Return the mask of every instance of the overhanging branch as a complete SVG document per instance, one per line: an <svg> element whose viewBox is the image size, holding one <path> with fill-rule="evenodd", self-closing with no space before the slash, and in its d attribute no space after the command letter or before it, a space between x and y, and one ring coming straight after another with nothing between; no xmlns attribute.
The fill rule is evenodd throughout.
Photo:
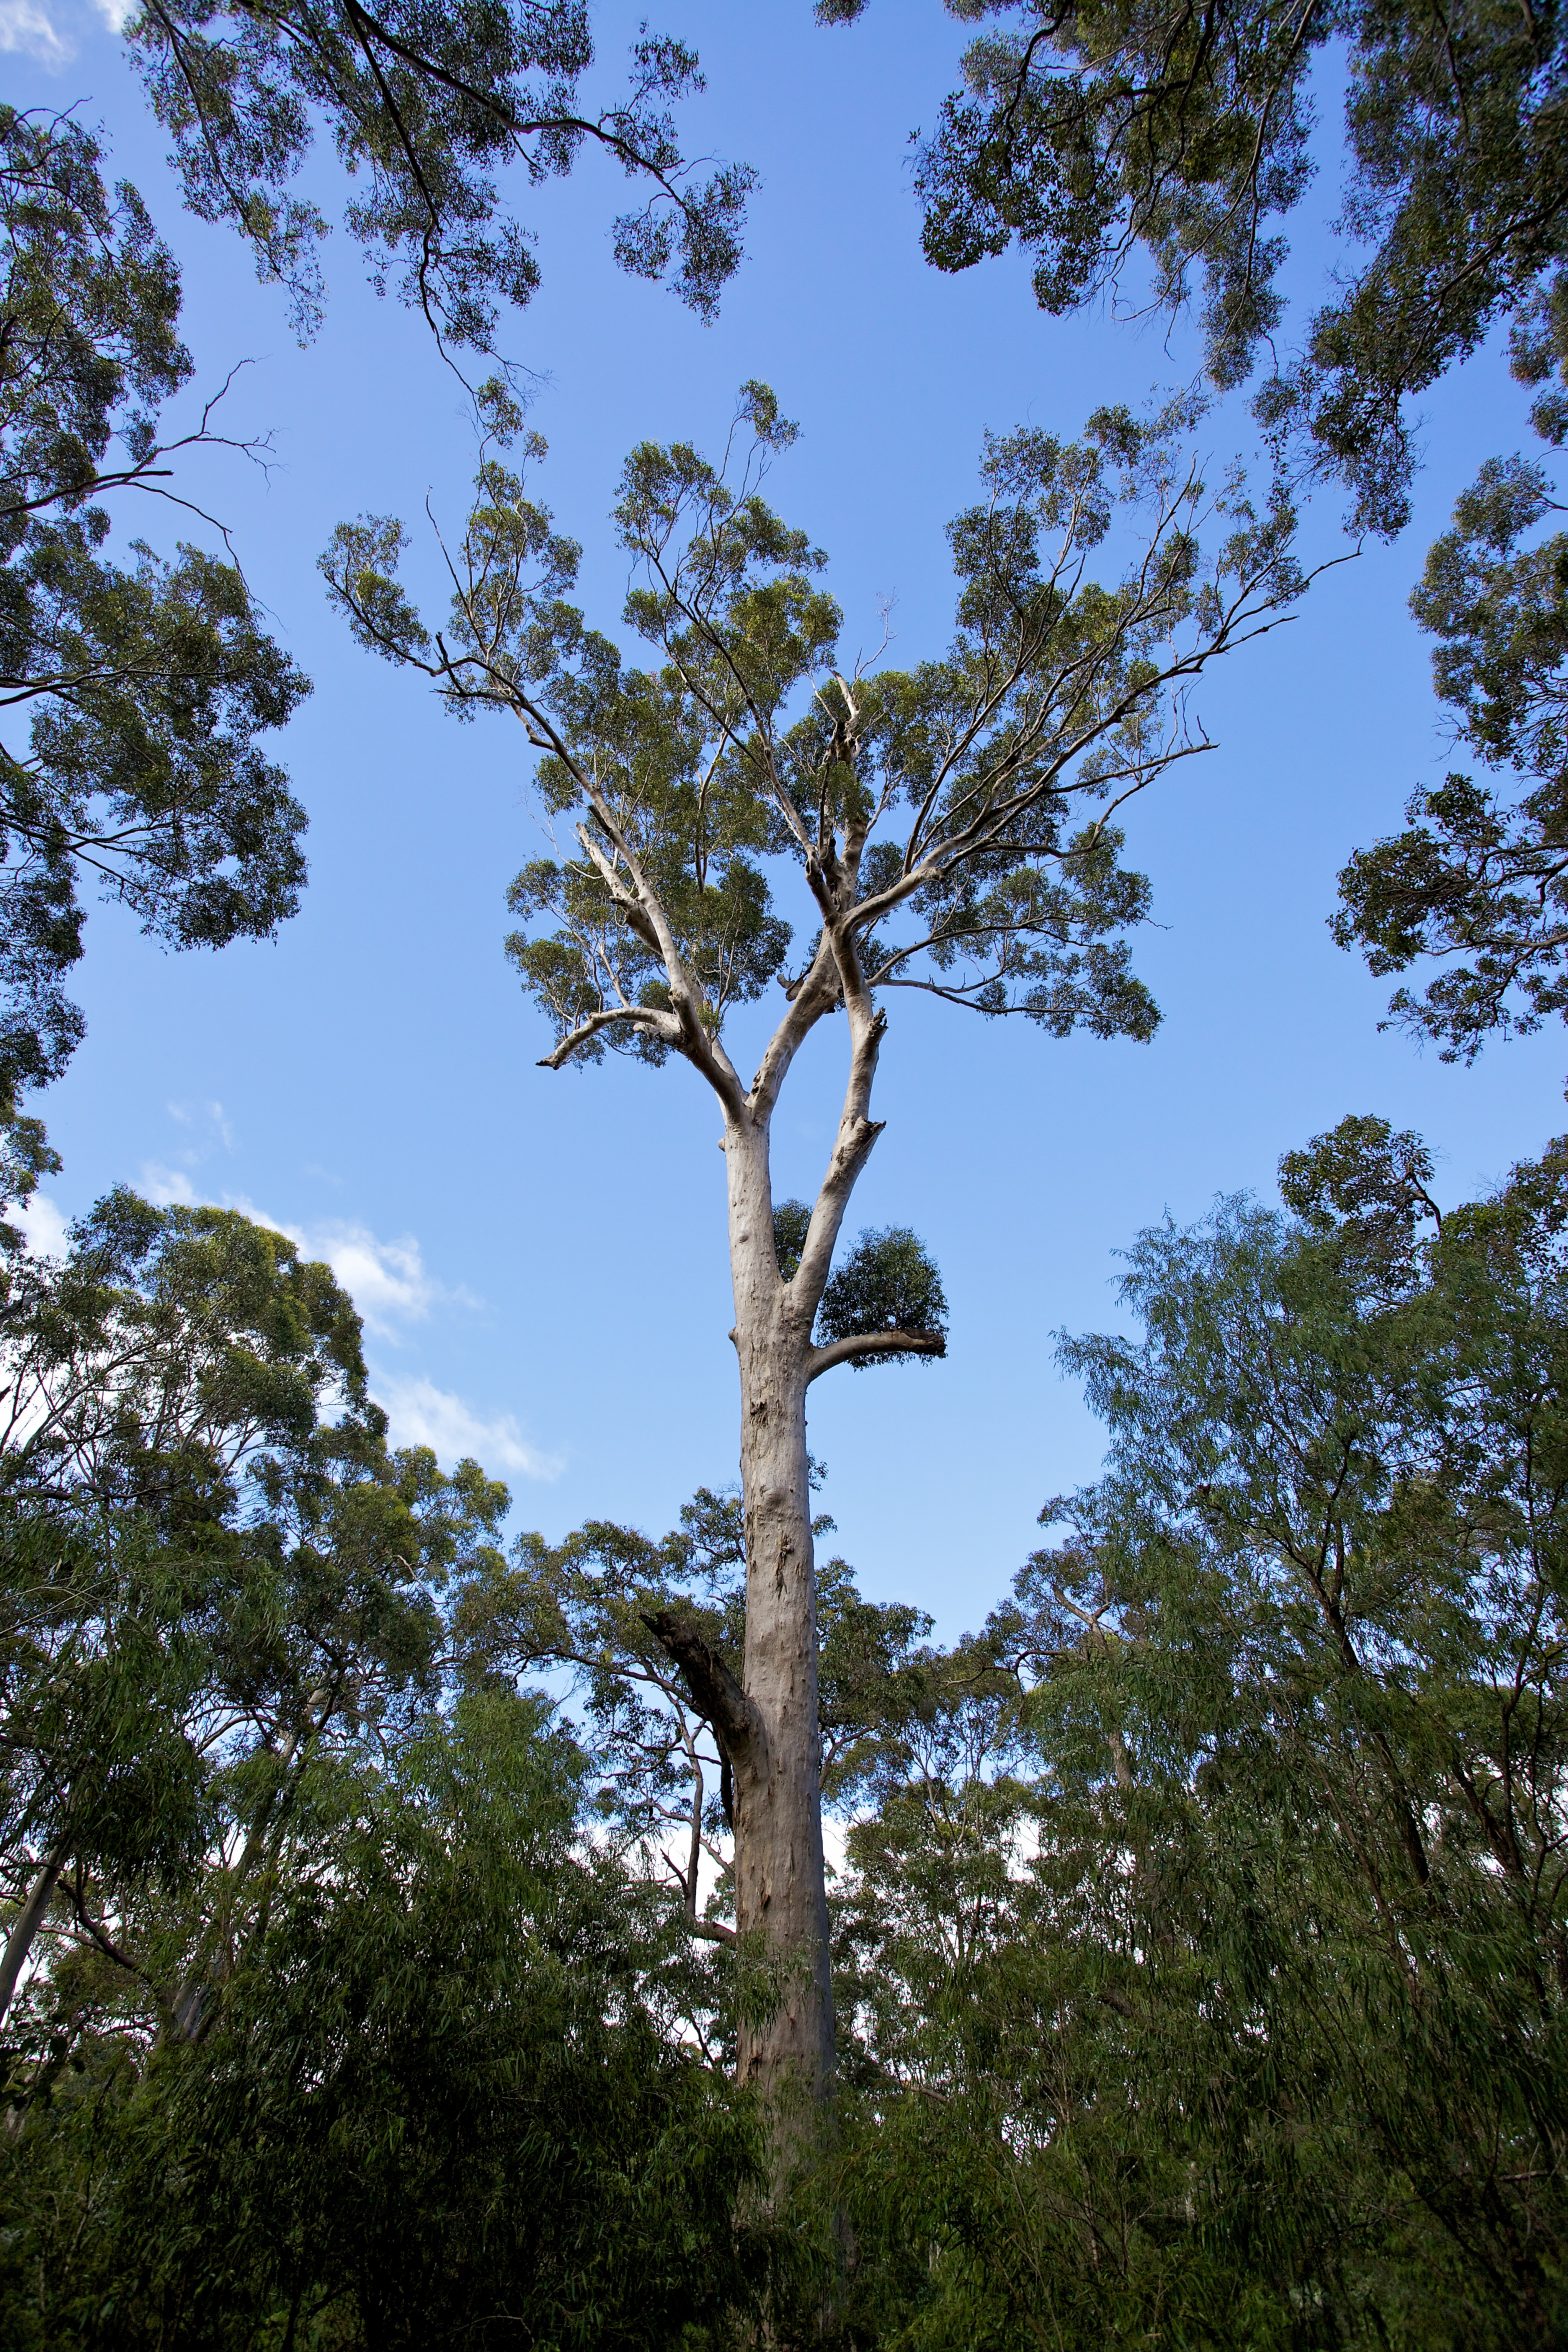
<svg viewBox="0 0 1568 2352"><path fill-rule="evenodd" d="M641 1612L642 1622L674 1663L696 1710L711 1728L719 1744L722 1758L731 1765L754 1754L763 1745L762 1721L745 1690L708 1639L691 1619L669 1608Z"/></svg>
<svg viewBox="0 0 1568 2352"><path fill-rule="evenodd" d="M614 1027L632 1027L656 1038L673 1048L678 1048L681 1040L680 1026L674 1017L655 1008L632 1006L605 1008L595 1012L562 1037L550 1054L540 1058L539 1067L559 1069L577 1052L588 1045L605 1030Z"/></svg>
<svg viewBox="0 0 1568 2352"><path fill-rule="evenodd" d="M914 1355L933 1358L946 1356L946 1334L939 1332L917 1332L898 1329L887 1329L865 1333L845 1335L811 1351L806 1362L806 1381L808 1385L822 1374L839 1364L860 1362L880 1358Z"/></svg>

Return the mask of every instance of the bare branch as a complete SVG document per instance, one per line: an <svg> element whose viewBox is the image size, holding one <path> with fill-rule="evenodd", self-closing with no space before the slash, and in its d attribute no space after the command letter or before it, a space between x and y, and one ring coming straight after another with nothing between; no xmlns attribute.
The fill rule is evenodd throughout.
<svg viewBox="0 0 1568 2352"><path fill-rule="evenodd" d="M674 1662L694 1706L713 1731L726 1762L759 1753L766 1740L761 1716L731 1670L692 1620L668 1608L639 1613L645 1626Z"/></svg>
<svg viewBox="0 0 1568 2352"><path fill-rule="evenodd" d="M879 1357L916 1355L933 1358L946 1356L946 1334L888 1329L858 1334L848 1334L812 1350L807 1359L805 1376L807 1385L839 1364L862 1362Z"/></svg>
<svg viewBox="0 0 1568 2352"><path fill-rule="evenodd" d="M540 1058L537 1067L558 1069L605 1030L613 1026L640 1028L678 1050L681 1042L679 1025L674 1016L650 1007L628 1006L603 1008L593 1013L561 1039L549 1055Z"/></svg>

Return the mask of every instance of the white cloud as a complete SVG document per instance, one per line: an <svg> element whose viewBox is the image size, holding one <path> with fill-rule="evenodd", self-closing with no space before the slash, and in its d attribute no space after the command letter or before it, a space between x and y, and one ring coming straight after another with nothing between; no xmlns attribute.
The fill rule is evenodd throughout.
<svg viewBox="0 0 1568 2352"><path fill-rule="evenodd" d="M27 1249L36 1257L61 1257L66 1253L69 1222L52 1197L36 1191L16 1213L16 1221L24 1236Z"/></svg>
<svg viewBox="0 0 1568 2352"><path fill-rule="evenodd" d="M361 1224L335 1223L312 1229L287 1229L307 1256L324 1259L340 1283L353 1297L368 1330L387 1338L395 1335L398 1324L426 1319L432 1306L450 1295L426 1270L418 1241L412 1235L384 1242Z"/></svg>
<svg viewBox="0 0 1568 2352"><path fill-rule="evenodd" d="M221 1102L170 1102L165 1105L169 1120L190 1139L167 1159L142 1162L141 1175L143 1192L156 1206L195 1206L200 1198L212 1198L210 1192L199 1191L195 1174L218 1150L233 1151L234 1133Z"/></svg>
<svg viewBox="0 0 1568 2352"><path fill-rule="evenodd" d="M423 1321L438 1304L476 1304L469 1294L442 1285L427 1272L418 1240L409 1235L386 1243L361 1223L336 1222L307 1227L284 1224L242 1199L224 1204L291 1239L307 1258L324 1260L353 1298L369 1333L397 1341L399 1323ZM394 1444L429 1446L448 1467L465 1457L476 1459L489 1474L548 1481L559 1475L563 1460L530 1442L512 1413L484 1416L459 1396L421 1375L373 1375L372 1392L387 1412ZM68 1243L68 1219L51 1196L40 1191L14 1213L29 1252L37 1256L61 1257ZM144 1193L157 1205L194 1205L197 1197L186 1171L144 1162L142 1172Z"/></svg>
<svg viewBox="0 0 1568 2352"><path fill-rule="evenodd" d="M441 1284L426 1269L418 1240L410 1235L383 1241L361 1222L329 1221L302 1227L272 1218L247 1200L232 1200L229 1205L291 1238L307 1259L324 1261L353 1299L368 1332L384 1339L398 1340L401 1325L425 1320L436 1305L476 1303L467 1292Z"/></svg>
<svg viewBox="0 0 1568 2352"><path fill-rule="evenodd" d="M159 1208L174 1205L195 1206L197 1197L192 1178L184 1169L172 1168L161 1162L147 1161L140 1166L143 1196Z"/></svg>
<svg viewBox="0 0 1568 2352"><path fill-rule="evenodd" d="M76 45L56 24L49 10L34 0L0 0L0 53L19 53L27 55L49 68L58 69L70 62L76 53Z"/></svg>
<svg viewBox="0 0 1568 2352"><path fill-rule="evenodd" d="M443 1463L452 1464L464 1456L475 1458L486 1471L539 1480L554 1479L563 1467L560 1459L542 1451L526 1438L513 1415L504 1413L487 1419L472 1409L464 1400L423 1377L372 1378L372 1392L388 1414L391 1439L400 1446L428 1445Z"/></svg>
<svg viewBox="0 0 1568 2352"><path fill-rule="evenodd" d="M134 9L135 0L91 0L84 10L77 0L68 0L64 7L46 4L46 0L0 0L0 53L24 53L51 70L59 70L76 59L80 45L78 36L94 18L116 37L122 33Z"/></svg>
<svg viewBox="0 0 1568 2352"><path fill-rule="evenodd" d="M407 1234L387 1241L360 1221L328 1220L303 1225L276 1218L244 1196L226 1195L222 1204L289 1238L306 1259L324 1261L353 1300L370 1338L401 1345L409 1325L425 1322L435 1308L450 1306L473 1308L480 1303L467 1290L441 1283L426 1267L419 1239ZM373 1376L372 1391L387 1411L394 1443L429 1446L445 1464L469 1455L493 1474L542 1480L558 1476L562 1461L532 1443L509 1412L487 1417L422 1375ZM199 1196L186 1169L147 1161L141 1168L143 1190L156 1205L195 1205ZM221 1106L211 1105L192 1113L169 1106L180 1124L221 1121Z"/></svg>
<svg viewBox="0 0 1568 2352"><path fill-rule="evenodd" d="M434 1307L447 1306L476 1307L479 1303L468 1290L440 1283L426 1267L418 1238L407 1234L385 1241L360 1221L335 1219L304 1225L277 1218L245 1196L225 1193L220 1204L290 1238L306 1259L325 1262L352 1297L368 1333L396 1344L405 1326L426 1320ZM205 1153L182 1154L185 1166L150 1160L141 1164L143 1193L157 1206L193 1206L211 1194L199 1191L190 1171ZM228 1137L221 1105L214 1103L197 1107L169 1105L170 1113L181 1125L207 1125Z"/></svg>

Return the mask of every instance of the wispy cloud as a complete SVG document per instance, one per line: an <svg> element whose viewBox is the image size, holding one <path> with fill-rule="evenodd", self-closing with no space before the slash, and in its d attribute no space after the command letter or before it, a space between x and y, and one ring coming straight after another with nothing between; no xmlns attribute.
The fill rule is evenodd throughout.
<svg viewBox="0 0 1568 2352"><path fill-rule="evenodd" d="M357 1219L332 1219L303 1224L277 1217L244 1195L215 1191L195 1172L211 1154L213 1137L231 1149L233 1134L219 1102L195 1106L169 1104L170 1117L202 1138L194 1147L176 1153L172 1161L144 1160L140 1170L142 1192L157 1206L194 1206L205 1199L236 1211L290 1239L307 1259L325 1262L353 1298L368 1333L396 1344L408 1325L425 1321L433 1309L444 1306L476 1307L479 1303L469 1291L442 1283L427 1269L419 1240L409 1234L385 1240Z"/></svg>
<svg viewBox="0 0 1568 2352"><path fill-rule="evenodd" d="M215 1142L227 1151L232 1151L235 1139L233 1126L221 1101L210 1100L197 1103L170 1101L166 1106L168 1115L174 1123L197 1137L200 1156L205 1156Z"/></svg>
<svg viewBox="0 0 1568 2352"><path fill-rule="evenodd" d="M372 1391L388 1415L391 1438L400 1446L428 1445L443 1463L452 1464L466 1456L477 1460L488 1472L549 1481L560 1473L562 1461L529 1442L513 1415L505 1413L485 1418L454 1393L442 1389L425 1377L372 1377Z"/></svg>
<svg viewBox="0 0 1568 2352"><path fill-rule="evenodd" d="M165 1106L168 1117L185 1139L165 1160L145 1160L140 1168L142 1191L156 1206L195 1205L200 1198L212 1198L212 1193L199 1185L194 1173L219 1152L232 1153L236 1137L221 1101L207 1100L195 1103L172 1101Z"/></svg>
<svg viewBox="0 0 1568 2352"><path fill-rule="evenodd" d="M453 1305L471 1308L479 1303L467 1290L439 1282L426 1267L420 1243L412 1234L384 1240L361 1222L337 1219L304 1226L277 1219L248 1200L238 1197L225 1204L289 1237L307 1259L324 1261L353 1299L368 1332L384 1340L399 1341L406 1325L425 1321L434 1308Z"/></svg>
<svg viewBox="0 0 1568 2352"><path fill-rule="evenodd" d="M419 1241L411 1235L383 1241L361 1223L335 1222L312 1228L284 1228L307 1256L324 1260L353 1297L368 1331L384 1338L396 1338L403 1324L425 1321L436 1304L457 1303L461 1295L438 1282L426 1269Z"/></svg>
<svg viewBox="0 0 1568 2352"><path fill-rule="evenodd" d="M27 1249L37 1257L63 1257L66 1251L68 1239L68 1220L55 1201L44 1192L36 1192L15 1214L15 1221L23 1233Z"/></svg>
<svg viewBox="0 0 1568 2352"><path fill-rule="evenodd" d="M193 1179L185 1169L172 1167L158 1161L144 1161L141 1167L141 1188L144 1196L157 1207L196 1205L197 1195Z"/></svg>
<svg viewBox="0 0 1568 2352"><path fill-rule="evenodd" d="M77 56L80 45L78 34L94 18L116 36L121 33L133 10L134 0L90 0L90 6L47 6L40 0L0 0L0 53L25 54L52 71L62 69Z"/></svg>
<svg viewBox="0 0 1568 2352"><path fill-rule="evenodd" d="M0 0L0 53L17 53L27 55L50 68L62 68L76 55L76 45L57 25L50 11L33 0Z"/></svg>
<svg viewBox="0 0 1568 2352"><path fill-rule="evenodd" d="M201 1171L215 1156L234 1152L235 1131L220 1100L169 1101L165 1111L181 1138L166 1158L142 1162L141 1188L157 1206L193 1206L202 1200L215 1201L289 1237L307 1259L325 1262L353 1298L369 1334L395 1343L410 1324L423 1322L437 1306L478 1304L469 1293L440 1283L426 1267L418 1239L408 1234L385 1240L357 1219L333 1219L304 1224L278 1217L246 1197L218 1187Z"/></svg>
<svg viewBox="0 0 1568 2352"><path fill-rule="evenodd" d="M337 1221L301 1226L275 1219L246 1200L230 1198L223 1204L290 1238L307 1258L324 1261L353 1298L368 1335L397 1344L408 1325L422 1322L440 1305L477 1305L470 1293L440 1283L428 1272L418 1240L410 1235L383 1241L361 1222ZM466 1457L476 1459L489 1474L547 1482L560 1474L563 1460L530 1440L512 1413L485 1414L423 1375L372 1372L371 1391L387 1413L394 1444L428 1446L447 1467ZM68 1219L50 1195L38 1191L16 1215L30 1253L60 1257L67 1247ZM194 1205L199 1197L188 1172L149 1162L142 1169L144 1191L157 1205Z"/></svg>

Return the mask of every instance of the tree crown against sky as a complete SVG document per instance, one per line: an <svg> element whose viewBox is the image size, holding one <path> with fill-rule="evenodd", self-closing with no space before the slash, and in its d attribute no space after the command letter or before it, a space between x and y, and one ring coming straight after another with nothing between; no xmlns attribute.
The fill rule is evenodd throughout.
<svg viewBox="0 0 1568 2352"><path fill-rule="evenodd" d="M978 503L951 526L959 627L948 655L906 671L844 673L836 665L841 615L817 580L825 559L762 500L765 467L794 435L763 387L748 387L723 466L683 444L634 450L623 475L615 528L637 574L622 617L654 649L656 668L632 668L567 600L579 558L498 451L485 457L464 538L449 551L454 603L446 626L429 628L396 579L407 535L386 519L341 527L324 564L361 642L432 677L458 715L499 708L523 720L549 815L576 828L577 854L529 865L514 884L514 962L556 1031L553 1066L615 1048L691 1059L724 1098L746 1093L722 1043L725 1016L782 983L790 1003L755 1092L766 1100L807 1031L851 991L918 987L986 1015L1020 1014L1055 1032L1148 1035L1157 1016L1119 935L1146 911L1146 885L1121 865L1116 813L1157 775L1203 746L1182 691L1216 655L1271 624L1301 585L1283 499L1255 514L1235 482L1209 492L1182 448L1186 413L1140 422L1124 411L1101 412L1077 445L1029 430L990 443ZM813 906L818 938L798 948L773 899L782 859L798 867ZM1100 547L1125 567L1108 587L1090 573Z"/></svg>
<svg viewBox="0 0 1568 2352"><path fill-rule="evenodd" d="M497 183L509 165L532 187L569 172L586 145L603 150L637 186L643 202L614 223L616 259L634 276L669 279L682 299L707 316L740 258L740 227L755 177L744 165L721 165L702 180L680 150L672 108L704 86L695 54L683 42L642 30L632 47L626 88L597 110L580 89L596 60L588 0L472 0L441 10L405 0L378 7L293 0L233 8L202 0L145 0L128 31L156 113L170 134L187 201L202 218L228 221L251 243L262 276L285 287L303 332L318 322L324 293L318 252L328 221L298 184L317 137L324 133L357 186L343 213L346 227L367 252L378 289L391 282L445 343L457 349L491 349L502 309L527 304L540 277L531 234Z"/></svg>
<svg viewBox="0 0 1568 2352"><path fill-rule="evenodd" d="M1433 678L1454 749L1468 764L1410 798L1407 828L1356 854L1342 871L1334 933L1343 945L1360 945L1374 973L1398 973L1429 957L1442 966L1421 992L1402 984L1390 1002L1392 1019L1437 1043L1445 1058L1472 1060L1490 1035L1536 1031L1551 1016L1568 1014L1568 534L1554 526L1565 507L1552 461L1518 455L1489 460L1456 504L1451 526L1435 541L1410 606L1434 641ZM1547 385L1534 410L1547 442L1560 446L1567 430L1561 386L1568 381L1568 306L1560 295L1534 349L1535 381Z"/></svg>
<svg viewBox="0 0 1568 2352"><path fill-rule="evenodd" d="M180 276L134 188L105 182L99 143L74 119L0 110L0 820L5 849L0 985L0 1096L57 1077L83 1031L64 978L83 951L83 885L124 904L166 946L187 947L269 935L296 905L305 870L300 844L305 814L256 738L284 724L307 690L305 679L269 634L238 566L190 544L167 560L141 540L111 551L111 514L188 507L169 460L218 437L211 401L188 432L164 438L158 413L190 380L193 365L179 337Z"/></svg>
<svg viewBox="0 0 1568 2352"><path fill-rule="evenodd" d="M428 1701L443 1640L443 1585L485 1566L509 1497L468 1462L447 1477L428 1453L387 1448L385 1417L368 1398L358 1316L340 1284L281 1235L231 1211L153 1207L120 1190L76 1226L59 1260L13 1259L0 1303L0 1663L7 1727L0 1807L12 1917L0 2011L10 1999L32 1938L57 1886L91 1942L93 1921L136 1904L138 1888L185 1884L216 1840L233 1839L234 1893L261 1863L300 1770L347 1740L384 1737ZM214 1879L217 1912L190 1946L141 1954L167 2018L198 2011L235 1907Z"/></svg>
<svg viewBox="0 0 1568 2352"><path fill-rule="evenodd" d="M1487 0L1457 12L1420 0L1386 9L1350 0L1227 0L1194 10L1170 0L945 0L953 17L989 24L965 54L963 87L944 100L938 128L921 146L918 173L927 257L942 269L965 268L1017 241L1036 256L1035 295L1057 314L1112 290L1175 311L1199 288L1208 369L1224 385L1266 368L1259 408L1277 427L1304 426L1321 460L1350 482L1362 524L1386 532L1403 524L1413 453L1406 405L1477 348L1499 319L1527 326L1568 260L1568 175L1563 128L1568 42L1559 14ZM1289 247L1284 227L1314 182L1323 84L1344 71L1340 228L1346 272L1297 336L1281 288ZM868 0L821 0L819 19L843 23L863 14Z"/></svg>
<svg viewBox="0 0 1568 2352"><path fill-rule="evenodd" d="M220 437L211 400L191 430L168 440L158 413L193 373L178 331L179 273L135 189L106 182L100 144L80 122L7 109L0 115L4 333L0 349L1 710L19 732L1 746L9 845L0 1085L9 1096L58 1076L82 1032L62 979L81 952L85 877L134 908L147 930L178 947L268 935L298 904L304 814L256 739L286 721L308 687L266 631L238 566L188 545L170 563L137 538L117 561L107 553L113 493L187 503L169 458ZM238 10L153 5L137 13L129 37L192 209L248 237L263 275L285 285L302 332L320 319L322 213L292 189L323 127L360 189L344 216L382 285L391 275L448 347L490 347L502 306L525 303L538 280L529 231L510 214L494 173L511 160L531 185L568 171L585 142L603 147L648 194L615 225L617 258L632 273L672 278L683 298L706 315L739 259L738 227L753 175L725 166L700 184L680 152L670 108L702 85L695 56L680 43L644 33L634 46L630 87L599 113L581 113L578 86L595 61L588 9L577 0L514 8Z"/></svg>
<svg viewBox="0 0 1568 2352"><path fill-rule="evenodd" d="M1116 290L1129 305L1183 312L1198 289L1207 369L1221 386L1253 381L1264 425L1351 486L1356 524L1387 535L1404 524L1418 446L1414 400L1506 325L1514 375L1536 393L1531 417L1549 443L1561 443L1568 292L1568 41L1556 10L1299 4L1046 6L1035 0L948 0L954 17L1001 20L978 36L919 163L926 256L941 268L965 268L1017 241L1037 256L1034 291L1057 314ZM1431 552L1413 610L1438 639L1434 682L1459 742L1493 773L1453 775L1411 798L1408 829L1356 854L1344 871L1334 935L1388 974L1433 956L1444 966L1423 992L1399 988L1391 1016L1467 1059L1489 1035L1561 1013L1565 856L1560 712L1564 650L1562 539L1535 530L1560 503L1539 460L1489 461ZM1326 160L1320 118L1342 102L1329 77L1343 69L1338 278L1303 325L1285 299L1289 225ZM819 17L848 22L865 0L828 0Z"/></svg>

